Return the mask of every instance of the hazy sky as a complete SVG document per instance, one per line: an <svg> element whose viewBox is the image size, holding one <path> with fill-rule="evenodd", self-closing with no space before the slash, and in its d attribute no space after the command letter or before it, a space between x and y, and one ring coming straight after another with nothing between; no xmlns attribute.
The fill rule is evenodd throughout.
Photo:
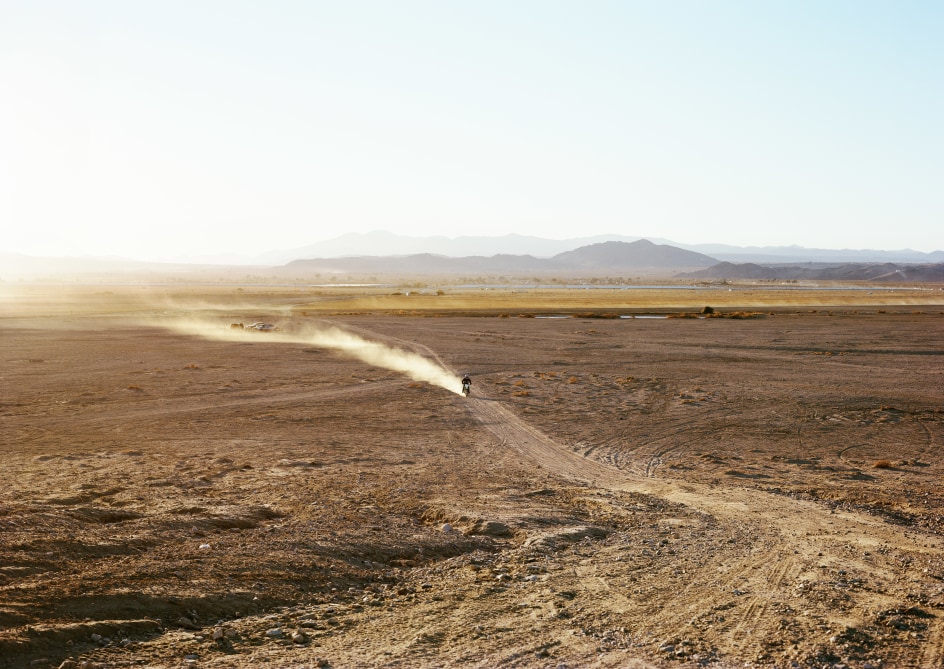
<svg viewBox="0 0 944 669"><path fill-rule="evenodd" d="M382 229L409 235L524 234L561 238L607 233L660 237L679 242L932 250L944 248L944 7L940 0L535 1L351 1L0 0L0 250L36 254L117 254L144 259L231 252L248 254L300 246L342 234Z"/></svg>

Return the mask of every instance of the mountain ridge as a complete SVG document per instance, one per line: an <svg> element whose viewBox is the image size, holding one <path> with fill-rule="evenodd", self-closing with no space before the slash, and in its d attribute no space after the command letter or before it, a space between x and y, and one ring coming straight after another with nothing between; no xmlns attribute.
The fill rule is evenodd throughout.
<svg viewBox="0 0 944 669"><path fill-rule="evenodd" d="M455 257L482 255L486 256L502 254L525 255L549 258L564 252L595 244L616 241L629 243L644 240L710 256L720 261L771 263L781 263L815 261L828 262L944 262L944 249L927 253L910 249L890 250L855 249L822 249L797 246L748 246L744 247L722 244L687 244L651 236L632 236L613 234L584 236L560 240L515 234L499 236L461 236L453 238L442 236L419 237L400 235L381 230L376 230L368 233L347 233L332 239L297 248L270 252L257 256L255 260L261 264L282 264L298 259L318 257L325 258L360 256L408 255L422 253L440 254Z"/></svg>
<svg viewBox="0 0 944 669"><path fill-rule="evenodd" d="M454 257L436 254L414 254L402 256L350 256L338 258L315 258L294 260L280 268L285 274L328 273L372 273L451 274L466 273L477 274L496 273L505 274L604 273L647 272L660 271L667 274L685 269L705 268L716 263L716 258L666 245L657 245L645 239L632 242L607 241L560 253L550 258L540 258L530 255L497 254L490 256L471 256Z"/></svg>

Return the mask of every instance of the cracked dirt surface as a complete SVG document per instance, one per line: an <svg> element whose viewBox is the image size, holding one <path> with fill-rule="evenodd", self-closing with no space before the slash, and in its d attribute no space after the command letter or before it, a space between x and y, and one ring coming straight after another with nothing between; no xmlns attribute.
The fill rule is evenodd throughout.
<svg viewBox="0 0 944 669"><path fill-rule="evenodd" d="M476 382L470 399L312 347L263 341L225 342L185 337L137 320L104 311L95 315L5 316L2 322L2 489L0 493L0 667L78 666L589 667L892 667L944 665L944 568L941 464L944 330L938 313L786 313L742 320L337 316L329 322L436 360ZM316 318L282 311L280 324L287 329ZM227 328L230 314L214 315Z"/></svg>

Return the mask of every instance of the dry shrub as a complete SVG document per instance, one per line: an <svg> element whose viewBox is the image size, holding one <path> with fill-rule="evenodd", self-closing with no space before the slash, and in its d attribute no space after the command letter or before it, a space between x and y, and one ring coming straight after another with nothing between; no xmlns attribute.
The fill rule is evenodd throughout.
<svg viewBox="0 0 944 669"><path fill-rule="evenodd" d="M199 370L200 366L196 364L192 363L185 366L185 369L195 370Z"/></svg>
<svg viewBox="0 0 944 669"><path fill-rule="evenodd" d="M893 466L892 462L888 460L883 459L875 462L873 465L874 468L883 469L891 469Z"/></svg>
<svg viewBox="0 0 944 669"><path fill-rule="evenodd" d="M576 384L579 382L578 381L577 377L573 376L572 376L568 378L567 383L570 384Z"/></svg>
<svg viewBox="0 0 944 669"><path fill-rule="evenodd" d="M511 394L515 397L525 397L530 396L530 392L527 390L517 390L519 391L515 391Z"/></svg>
<svg viewBox="0 0 944 669"><path fill-rule="evenodd" d="M571 315L573 318L602 319L618 319L620 318L619 314L612 312L578 312Z"/></svg>
<svg viewBox="0 0 944 669"><path fill-rule="evenodd" d="M673 318L680 318L678 319L686 318L691 319L699 317L699 314L695 313L687 312L680 312L676 313L671 313L667 314L666 318L672 319Z"/></svg>
<svg viewBox="0 0 944 669"><path fill-rule="evenodd" d="M518 380L514 382L513 385L517 387L523 387L526 385L524 381L522 380Z"/></svg>

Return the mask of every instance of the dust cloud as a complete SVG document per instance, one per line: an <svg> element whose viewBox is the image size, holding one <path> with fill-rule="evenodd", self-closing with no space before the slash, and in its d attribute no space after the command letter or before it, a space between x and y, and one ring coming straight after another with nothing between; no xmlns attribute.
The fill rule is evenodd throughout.
<svg viewBox="0 0 944 669"><path fill-rule="evenodd" d="M461 395L460 383L456 375L437 363L416 353L389 346L379 342L366 339L337 327L311 328L297 333L275 332L255 332L237 328L221 326L218 322L210 322L192 319L181 319L162 323L163 327L182 334L215 340L275 344L303 344L332 350L374 366L401 373L414 380L427 383Z"/></svg>

